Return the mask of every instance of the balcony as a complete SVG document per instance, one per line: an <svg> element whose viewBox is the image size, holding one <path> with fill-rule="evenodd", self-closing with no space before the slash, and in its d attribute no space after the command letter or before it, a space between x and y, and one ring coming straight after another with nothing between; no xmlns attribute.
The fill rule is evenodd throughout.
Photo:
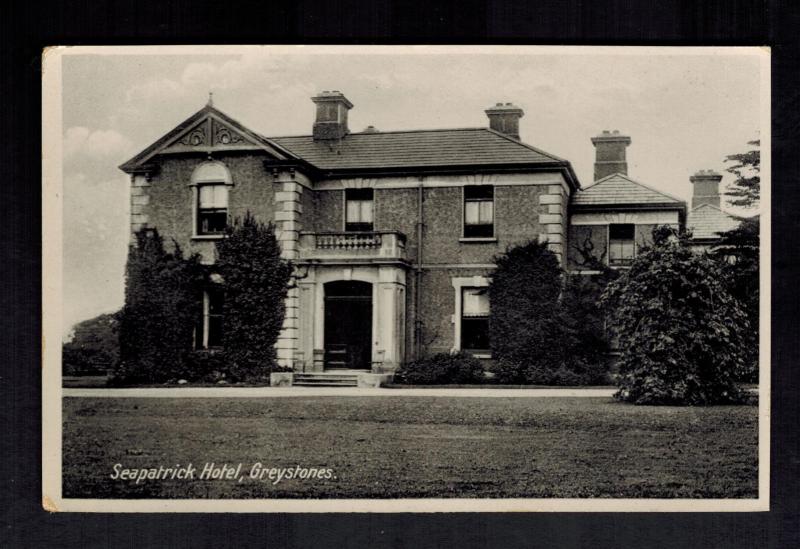
<svg viewBox="0 0 800 549"><path fill-rule="evenodd" d="M299 251L299 260L307 260L356 262L393 261L406 261L405 252L406 236L398 231L374 231L372 232L324 232L310 233L304 232L300 234Z"/></svg>

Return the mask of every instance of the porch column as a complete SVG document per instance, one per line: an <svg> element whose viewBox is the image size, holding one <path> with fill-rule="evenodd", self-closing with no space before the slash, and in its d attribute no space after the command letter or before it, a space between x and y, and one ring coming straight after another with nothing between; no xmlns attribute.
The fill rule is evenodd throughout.
<svg viewBox="0 0 800 549"><path fill-rule="evenodd" d="M316 293L316 269L309 266L307 276L298 282L299 298L299 306L298 311L299 319L298 348L302 352L306 367L306 371L314 371L314 344L315 318L317 314Z"/></svg>
<svg viewBox="0 0 800 549"><path fill-rule="evenodd" d="M393 371L404 361L405 337L405 311L406 301L405 296L406 274L403 269L397 267L381 266L379 270L379 276L375 307L376 309L377 322L376 331L377 351L383 351L383 368L387 371Z"/></svg>

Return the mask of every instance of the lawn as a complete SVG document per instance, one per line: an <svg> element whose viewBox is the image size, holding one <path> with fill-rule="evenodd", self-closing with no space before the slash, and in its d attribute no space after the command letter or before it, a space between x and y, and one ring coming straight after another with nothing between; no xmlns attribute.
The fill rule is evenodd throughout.
<svg viewBox="0 0 800 549"><path fill-rule="evenodd" d="M757 497L757 406L724 406L703 408L639 407L601 398L298 397L292 398L64 398L63 495L70 498L334 498L463 497L750 498ZM242 465L242 477L231 480L144 480L140 483L110 478L117 463L128 469L193 464L198 470L206 463ZM256 462L266 467L331 469L331 479L250 479L248 472Z"/></svg>

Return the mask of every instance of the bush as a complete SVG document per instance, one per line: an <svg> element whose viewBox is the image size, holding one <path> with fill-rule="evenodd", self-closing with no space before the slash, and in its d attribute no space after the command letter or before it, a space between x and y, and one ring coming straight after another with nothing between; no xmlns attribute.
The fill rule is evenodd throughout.
<svg viewBox="0 0 800 549"><path fill-rule="evenodd" d="M176 242L172 253L165 251L162 239L156 230L142 230L135 235L136 243L130 247L126 269L125 304L119 316L120 361L114 368L112 382L117 384L130 383L158 383L177 379L191 373L187 361L193 348L195 322L201 313L199 296L203 273L199 258L196 254L185 258Z"/></svg>
<svg viewBox="0 0 800 549"><path fill-rule="evenodd" d="M495 375L495 382L502 384L525 384L571 386L596 385L608 383L609 358L604 356L596 362L574 362L568 365L565 363L554 368L550 367L542 368L536 362L524 363L511 363L507 361L499 361L493 366L492 371Z"/></svg>
<svg viewBox="0 0 800 549"><path fill-rule="evenodd" d="M99 349L84 348L70 343L65 343L62 349L62 375L67 376L105 376L111 368L114 362L111 356L103 350Z"/></svg>
<svg viewBox="0 0 800 549"><path fill-rule="evenodd" d="M681 404L698 405L739 401L742 395L735 381L736 373L744 367L746 334L750 328L745 313L729 291L730 280L718 262L705 254L696 254L690 249L687 235L674 235L672 229L663 227L653 230L653 246L640 252L629 270L607 286L602 301L619 335L621 353L618 398L638 404Z"/></svg>
<svg viewBox="0 0 800 549"><path fill-rule="evenodd" d="M494 259L497 265L488 288L491 313L489 322L492 357L506 366L497 371L500 381L510 383L524 383L528 381L525 370L556 370L561 363L559 353L553 353L553 343L560 340L561 324L557 314L562 272L555 254L542 243L532 242L511 248Z"/></svg>
<svg viewBox="0 0 800 549"><path fill-rule="evenodd" d="M401 367L395 375L395 380L400 383L423 385L450 384L469 384L486 383L482 362L468 353L459 352L454 354L440 353L408 363Z"/></svg>
<svg viewBox="0 0 800 549"><path fill-rule="evenodd" d="M565 276L554 253L543 243L532 242L508 250L505 254L496 258L497 267L489 284L491 345L493 356L497 361L493 369L497 382L509 384L587 385L607 382L608 362L608 346L605 335L604 319L596 303L609 275L604 274L594 280L583 275Z"/></svg>
<svg viewBox="0 0 800 549"><path fill-rule="evenodd" d="M227 230L226 237L216 243L217 257L216 268L223 280L224 298L223 313L224 323L223 346L227 373L232 381L264 379L271 371L278 371L274 346L282 328L285 314L285 299L288 292L292 266L281 258L281 250L276 238L273 225L260 223L248 211L243 220L236 220Z"/></svg>

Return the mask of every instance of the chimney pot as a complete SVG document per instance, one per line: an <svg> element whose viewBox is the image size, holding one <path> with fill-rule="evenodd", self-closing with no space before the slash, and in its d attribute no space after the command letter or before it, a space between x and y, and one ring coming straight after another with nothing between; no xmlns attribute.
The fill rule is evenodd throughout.
<svg viewBox="0 0 800 549"><path fill-rule="evenodd" d="M348 124L348 111L354 106L342 93L337 90L332 92L325 90L311 99L316 105L316 118L313 128L313 138L315 141L336 140L341 139L349 133Z"/></svg>
<svg viewBox="0 0 800 549"><path fill-rule="evenodd" d="M704 204L710 204L715 207L719 208L721 203L719 186L723 176L712 169L701 169L689 178L693 186L692 209Z"/></svg>
<svg viewBox="0 0 800 549"><path fill-rule="evenodd" d="M520 140L519 129L519 119L524 116L524 111L511 103L506 103L499 102L484 111L489 119L489 125L491 129L506 135L516 140Z"/></svg>
<svg viewBox="0 0 800 549"><path fill-rule="evenodd" d="M597 181L615 173L620 173L627 176L628 168L626 157L626 150L631 142L631 137L621 134L619 130L615 130L612 132L608 130L603 130L601 134L590 139L596 148L596 158L594 166L594 180Z"/></svg>

